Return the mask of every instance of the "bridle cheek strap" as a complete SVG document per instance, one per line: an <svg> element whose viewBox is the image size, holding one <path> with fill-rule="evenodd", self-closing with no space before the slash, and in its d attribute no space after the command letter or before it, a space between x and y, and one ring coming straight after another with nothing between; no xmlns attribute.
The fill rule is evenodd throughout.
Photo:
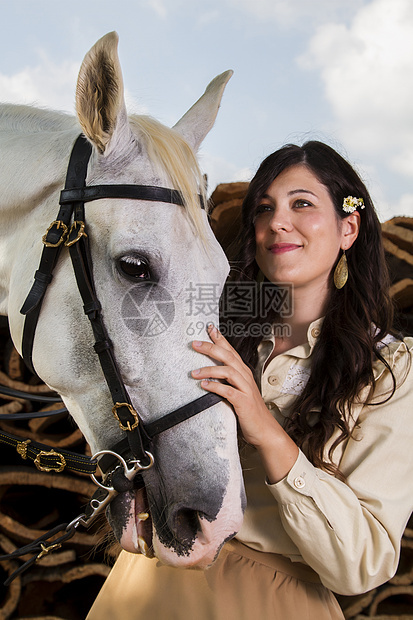
<svg viewBox="0 0 413 620"><path fill-rule="evenodd" d="M33 374L36 374L32 359L34 338L44 296L48 286L52 280L54 269L67 237L74 207L72 203L61 204L55 221L51 223L42 239L44 245L41 256L39 267L34 276L35 281L20 311L25 317L22 341L22 356L26 364ZM73 146L65 183L66 188L84 187L88 164L92 150L91 145L80 135Z"/></svg>

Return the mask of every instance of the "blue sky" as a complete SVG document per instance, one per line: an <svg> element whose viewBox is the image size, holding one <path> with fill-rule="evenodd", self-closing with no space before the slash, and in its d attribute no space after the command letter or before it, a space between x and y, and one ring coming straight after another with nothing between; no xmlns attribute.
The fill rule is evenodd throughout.
<svg viewBox="0 0 413 620"><path fill-rule="evenodd" d="M227 87L216 124L200 149L200 165L208 175L210 191L219 183L250 179L262 159L284 143L320 139L337 149L358 169L370 189L382 221L396 215L413 215L413 0L191 0L0 0L2 31L0 42L0 100L21 103L32 103L74 112L74 92L77 74L82 58L95 41L108 31L116 30L120 37L119 50L129 109L134 112L149 113L168 125L173 125L197 99L214 76L229 68L235 72Z"/></svg>

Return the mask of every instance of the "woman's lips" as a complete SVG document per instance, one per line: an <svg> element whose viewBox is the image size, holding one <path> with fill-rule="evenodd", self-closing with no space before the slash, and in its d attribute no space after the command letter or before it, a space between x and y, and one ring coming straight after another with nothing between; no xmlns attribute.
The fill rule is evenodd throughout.
<svg viewBox="0 0 413 620"><path fill-rule="evenodd" d="M293 251L302 247L303 246L295 244L287 243L277 243L279 244L274 244L272 245L268 248L271 253L276 254L280 254L288 252Z"/></svg>

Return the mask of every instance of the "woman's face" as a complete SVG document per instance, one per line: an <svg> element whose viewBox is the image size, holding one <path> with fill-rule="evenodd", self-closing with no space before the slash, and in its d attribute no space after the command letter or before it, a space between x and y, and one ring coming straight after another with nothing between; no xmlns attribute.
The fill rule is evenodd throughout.
<svg viewBox="0 0 413 620"><path fill-rule="evenodd" d="M303 288L311 290L316 294L327 293L329 275L340 253L340 248L347 249L353 244L348 239L346 223L337 217L331 198L327 189L305 165L294 165L284 170L269 186L259 205L255 221L256 261L263 274L272 282L292 283L294 291Z"/></svg>

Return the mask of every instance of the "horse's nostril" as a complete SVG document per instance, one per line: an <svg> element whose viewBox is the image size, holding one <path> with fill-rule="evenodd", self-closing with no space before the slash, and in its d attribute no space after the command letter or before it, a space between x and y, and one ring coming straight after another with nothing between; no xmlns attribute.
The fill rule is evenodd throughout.
<svg viewBox="0 0 413 620"><path fill-rule="evenodd" d="M196 538L197 534L201 529L197 511L187 508L181 508L176 511L171 520L172 526L172 530L177 539L183 542L186 541L192 541Z"/></svg>

